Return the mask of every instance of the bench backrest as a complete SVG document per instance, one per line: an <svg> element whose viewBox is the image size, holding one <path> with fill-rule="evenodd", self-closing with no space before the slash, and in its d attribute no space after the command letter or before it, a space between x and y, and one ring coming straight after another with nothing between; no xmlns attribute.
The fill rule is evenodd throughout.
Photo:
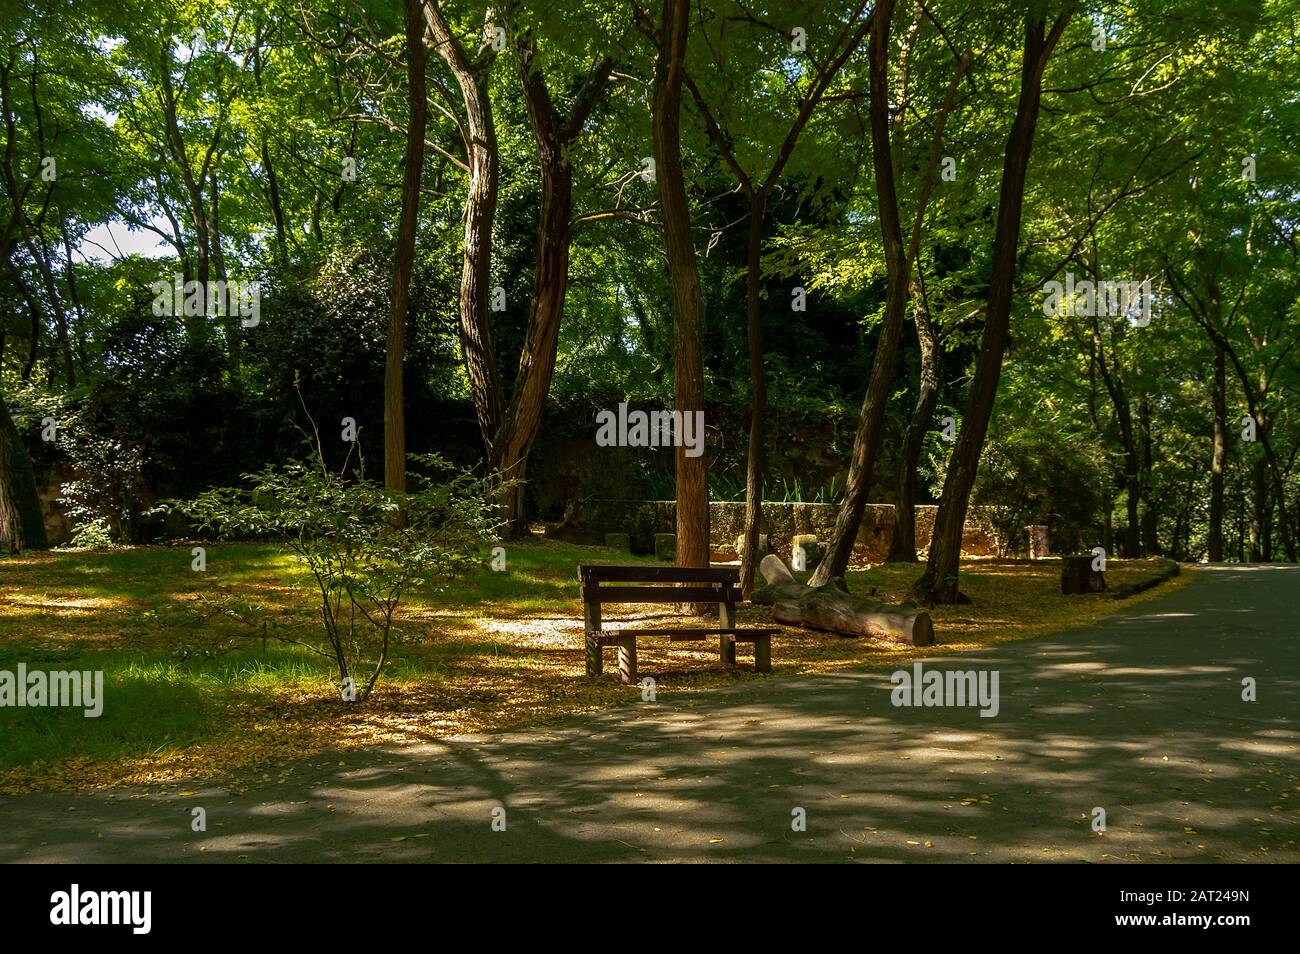
<svg viewBox="0 0 1300 954"><path fill-rule="evenodd" d="M695 568L589 564L578 566L583 602L599 604L618 603L733 603L739 600L739 570L735 568ZM632 585L628 584L659 584L655 585Z"/></svg>

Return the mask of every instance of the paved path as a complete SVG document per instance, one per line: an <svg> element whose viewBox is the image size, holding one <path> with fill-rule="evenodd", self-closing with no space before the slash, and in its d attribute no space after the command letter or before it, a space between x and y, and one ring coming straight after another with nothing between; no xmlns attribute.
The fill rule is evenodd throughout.
<svg viewBox="0 0 1300 954"><path fill-rule="evenodd" d="M926 668L998 670L1001 711L983 719L975 708L894 708L888 670L748 682L670 703L640 703L542 729L318 758L300 765L289 780L234 797L219 788L196 789L194 796L28 796L0 800L0 861L1095 861L1300 861L1300 638L1300 568L1260 567L1205 570L1187 588L1134 607L1086 629L969 654L928 659ZM189 830L193 806L207 809L207 833ZM1108 831L1098 836L1090 825L1094 807L1105 808ZM1245 676L1258 680L1258 703L1241 701ZM491 830L491 811L506 808L506 831ZM792 812L805 809L807 831L792 831Z"/></svg>

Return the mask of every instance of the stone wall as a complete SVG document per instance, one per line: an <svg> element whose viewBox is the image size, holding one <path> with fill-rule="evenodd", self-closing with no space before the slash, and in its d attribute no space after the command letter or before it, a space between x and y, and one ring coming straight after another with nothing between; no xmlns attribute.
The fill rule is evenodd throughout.
<svg viewBox="0 0 1300 954"><path fill-rule="evenodd" d="M64 483L80 479L83 475L64 464L60 463L43 472L37 479L37 489L41 504L48 542L51 547L70 543L75 529L59 501ZM136 518L134 538L118 542L153 542L159 540L185 538L194 535L194 529L186 518L178 513L168 511L143 514ZM150 511L162 498L173 496L174 492L145 489L139 493L139 505L142 512ZM113 526L114 535L120 535L120 527Z"/></svg>
<svg viewBox="0 0 1300 954"><path fill-rule="evenodd" d="M61 495L63 482L72 480L74 476L70 468L60 465L38 476L37 487L49 546L59 546L70 541L72 534L72 527L61 506L57 501Z"/></svg>
<svg viewBox="0 0 1300 954"><path fill-rule="evenodd" d="M675 531L675 501L585 499L568 501L563 522L548 528L548 536L575 543L603 545L605 533L629 533L634 553L647 554L653 552L653 534ZM761 532L769 535L772 549L788 561L794 534L815 534L823 544L830 540L839 506L830 504L764 502ZM855 546L855 559L869 563L882 562L888 552L893 530L893 504L869 504L866 508ZM715 560L737 560L735 541L744 528L745 510L744 502L716 501L710 504L710 546ZM968 556L1005 555L993 527L980 508L970 508L963 537L963 553ZM933 504L916 506L917 543L922 553L928 548L937 509Z"/></svg>

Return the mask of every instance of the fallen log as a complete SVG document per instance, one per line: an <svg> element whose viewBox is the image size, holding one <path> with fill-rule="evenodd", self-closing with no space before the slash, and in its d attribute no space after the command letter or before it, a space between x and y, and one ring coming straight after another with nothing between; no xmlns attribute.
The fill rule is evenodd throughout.
<svg viewBox="0 0 1300 954"><path fill-rule="evenodd" d="M849 593L843 578L837 577L820 587L809 587L797 582L788 568L776 555L769 554L760 562L759 571L766 583L753 591L751 602L772 605L774 619L781 624L829 631L843 636L884 636L918 646L928 646L935 642L930 614L909 601L899 605L881 604Z"/></svg>

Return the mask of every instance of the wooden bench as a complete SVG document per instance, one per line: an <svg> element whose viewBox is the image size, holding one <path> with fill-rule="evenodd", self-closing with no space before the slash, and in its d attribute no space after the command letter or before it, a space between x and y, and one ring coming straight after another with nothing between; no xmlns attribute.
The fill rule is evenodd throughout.
<svg viewBox="0 0 1300 954"><path fill-rule="evenodd" d="M738 629L736 625L736 604L740 597L738 568L683 568L658 566L580 565L578 569L584 611L587 676L599 676L603 670L603 647L618 646L619 680L626 685L637 680L636 643L637 636L667 636L670 642L702 640L714 636L718 636L720 660L724 666L734 665L736 642L753 642L756 669L761 672L771 672L771 638L780 629L756 628ZM719 623L716 627L653 629L622 629L602 633L602 605L628 603L716 603L719 607Z"/></svg>

